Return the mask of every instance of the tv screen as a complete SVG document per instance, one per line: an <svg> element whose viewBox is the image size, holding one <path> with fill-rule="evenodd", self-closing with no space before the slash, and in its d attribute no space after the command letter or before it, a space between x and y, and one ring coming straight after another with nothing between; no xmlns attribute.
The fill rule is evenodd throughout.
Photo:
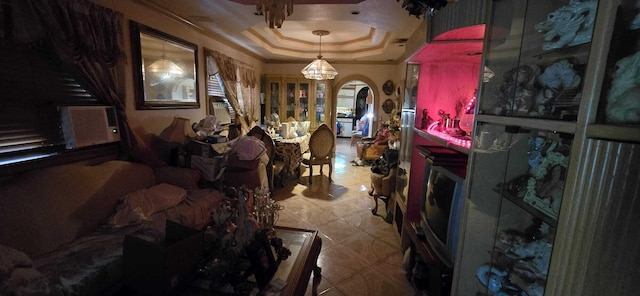
<svg viewBox="0 0 640 296"><path fill-rule="evenodd" d="M429 171L424 190L425 194L423 195L421 215L422 216L421 227L429 244L443 263L450 266L454 263L458 237L459 225L464 203L464 191L465 181L463 176L466 171L464 167L452 167L432 166Z"/></svg>
<svg viewBox="0 0 640 296"><path fill-rule="evenodd" d="M432 170L430 174L425 197L425 211L427 223L430 228L441 242L446 243L447 241L447 233L452 202L456 187L456 181L450 178L438 170Z"/></svg>

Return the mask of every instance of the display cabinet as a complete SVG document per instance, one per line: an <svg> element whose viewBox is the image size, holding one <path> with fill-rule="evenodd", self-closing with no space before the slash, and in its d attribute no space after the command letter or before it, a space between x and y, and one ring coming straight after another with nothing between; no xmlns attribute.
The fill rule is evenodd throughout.
<svg viewBox="0 0 640 296"><path fill-rule="evenodd" d="M496 74L485 86L479 114L556 119L576 121L582 94L581 90L597 11L597 1L543 1L539 3L531 1L493 1L494 19L486 39L485 66Z"/></svg>
<svg viewBox="0 0 640 296"><path fill-rule="evenodd" d="M640 142L640 98L640 61L640 16L638 12L640 5L637 1L629 0L625 1L614 1L620 4L609 12L617 17L610 19L606 31L602 34L605 39L601 45L610 49L607 55L605 75L601 81L602 85L595 123L589 126L588 133L590 137L596 138ZM604 64L604 58L599 60Z"/></svg>
<svg viewBox="0 0 640 296"><path fill-rule="evenodd" d="M551 256L570 158L572 135L550 131L489 123L480 123L477 129L480 138L473 151L472 176L483 176L472 178L469 184L472 195L468 202L468 209L466 219L467 227L464 235L465 247L460 257L460 278L473 279L460 282L458 295L489 295L503 293L507 295L543 295Z"/></svg>
<svg viewBox="0 0 640 296"><path fill-rule="evenodd" d="M265 103L267 112L266 116L268 117L272 114L281 114L280 107L281 87L282 89L281 80L273 80L269 79L266 84L267 86L267 90L268 96Z"/></svg>
<svg viewBox="0 0 640 296"><path fill-rule="evenodd" d="M310 121L310 128L313 129L323 123L326 123L326 119L330 118L330 89L328 81L318 81L301 78L296 76L268 75L265 80L269 96L265 103L265 110L269 110L270 114L277 113L282 121L292 118L298 121Z"/></svg>
<svg viewBox="0 0 640 296"><path fill-rule="evenodd" d="M625 266L637 266L639 260L634 246L640 241L631 230L640 217L638 165L640 148L639 76L638 31L640 27L639 4L633 0L604 1L586 0L537 1L493 0L486 35L482 64L496 75L480 86L473 144L471 148L465 210L454 272L452 295L628 295L637 293L639 271Z"/></svg>
<svg viewBox="0 0 640 296"><path fill-rule="evenodd" d="M330 111L328 107L331 100L330 95L330 83L327 81L315 81L315 106L312 106L312 109L315 109L314 118L314 122L313 126L317 127L324 123L328 123L326 119L330 117Z"/></svg>

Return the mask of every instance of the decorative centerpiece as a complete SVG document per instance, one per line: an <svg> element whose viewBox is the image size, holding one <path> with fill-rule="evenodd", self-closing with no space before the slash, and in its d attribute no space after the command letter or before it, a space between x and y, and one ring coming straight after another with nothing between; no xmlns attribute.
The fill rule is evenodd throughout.
<svg viewBox="0 0 640 296"><path fill-rule="evenodd" d="M253 215L257 221L261 229L265 230L267 233L269 238L275 237L275 232L274 227L279 217L278 212L284 208L270 197L270 193L268 188L256 188L254 196Z"/></svg>
<svg viewBox="0 0 640 296"><path fill-rule="evenodd" d="M255 239L259 226L248 210L248 204L252 197L253 192L244 186L238 189L230 188L225 191L226 198L221 201L221 205L211 213L212 221L204 233L204 237L206 257L199 268L199 274L210 281L209 288L215 291L221 290L226 286L230 286L239 295L248 295L251 289L251 283L247 281L247 272L250 268L250 263L245 257L245 248Z"/></svg>

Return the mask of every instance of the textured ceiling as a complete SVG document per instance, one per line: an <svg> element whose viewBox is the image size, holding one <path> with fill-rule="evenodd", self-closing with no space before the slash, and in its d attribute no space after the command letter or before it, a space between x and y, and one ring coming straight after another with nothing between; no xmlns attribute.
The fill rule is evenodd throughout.
<svg viewBox="0 0 640 296"><path fill-rule="evenodd" d="M269 29L263 16L255 14L256 10L255 0L191 0L187 1L163 0L141 0L160 10L174 14L235 43L267 61L288 62L305 62L316 57L320 50L319 37L312 34L312 30L327 30L331 32L328 36L323 36L321 52L323 57L331 62L346 61L378 62L397 61L402 58L405 50L403 39L408 39L423 20L410 15L402 7L401 3L393 0L353 0L349 1L325 0L294 0L293 13L284 20L281 29ZM335 2L353 4L330 4Z"/></svg>

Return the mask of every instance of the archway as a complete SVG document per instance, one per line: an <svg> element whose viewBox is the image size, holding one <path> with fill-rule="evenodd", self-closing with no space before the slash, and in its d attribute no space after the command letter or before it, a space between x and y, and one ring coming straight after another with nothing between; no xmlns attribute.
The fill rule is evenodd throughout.
<svg viewBox="0 0 640 296"><path fill-rule="evenodd" d="M333 88L332 109L332 124L338 137L351 137L351 134L360 129L356 125L358 120L365 114L371 114L366 117L369 127L373 126L374 117L373 114L376 104L376 97L378 99L377 88L374 82L370 79L362 75L349 75L351 76L342 77L338 80L334 81ZM353 97L352 103L345 101L339 101L339 99L348 98L351 93ZM366 136L372 136L370 127ZM344 125L350 123L350 128ZM340 122L340 129L338 124Z"/></svg>

